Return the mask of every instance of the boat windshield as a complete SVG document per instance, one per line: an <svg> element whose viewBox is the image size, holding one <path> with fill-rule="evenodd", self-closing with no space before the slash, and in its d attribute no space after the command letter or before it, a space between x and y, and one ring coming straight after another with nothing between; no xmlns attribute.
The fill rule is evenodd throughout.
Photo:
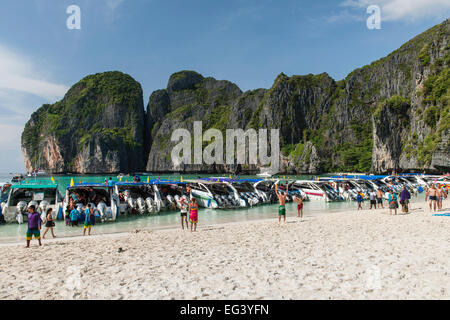
<svg viewBox="0 0 450 320"><path fill-rule="evenodd" d="M247 182L236 182L231 184L236 188L236 190L239 192L254 192L254 190L251 184Z"/></svg>
<svg viewBox="0 0 450 320"><path fill-rule="evenodd" d="M13 189L11 195L9 203L10 206L15 206L21 201L27 201L25 202L34 201L40 201L45 200L51 205L55 205L57 196L57 188L28 189L24 188L16 188L18 189Z"/></svg>
<svg viewBox="0 0 450 320"><path fill-rule="evenodd" d="M215 184L211 184L208 186L211 192L216 195L230 195L230 190L229 190L227 185L222 183L213 183Z"/></svg>
<svg viewBox="0 0 450 320"><path fill-rule="evenodd" d="M139 198L143 198L145 199L149 197L153 198L155 193L151 185L136 186L132 186L122 185L118 187L119 197L121 201L125 201L123 197L125 193L128 193L130 197L135 199Z"/></svg>
<svg viewBox="0 0 450 320"><path fill-rule="evenodd" d="M76 203L81 203L86 206L88 203L93 203L97 205L101 202L108 204L111 202L111 198L110 193L107 187L79 187L75 188L68 189L69 202L71 198Z"/></svg>

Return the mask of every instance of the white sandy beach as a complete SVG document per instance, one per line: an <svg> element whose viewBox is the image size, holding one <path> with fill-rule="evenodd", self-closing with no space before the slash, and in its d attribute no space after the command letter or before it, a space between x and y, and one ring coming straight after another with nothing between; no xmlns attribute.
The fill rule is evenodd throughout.
<svg viewBox="0 0 450 320"><path fill-rule="evenodd" d="M388 210L342 212L306 218L301 222L295 217L296 213L288 211L288 223L280 226L276 221L277 215L274 206L274 220L236 223L202 227L200 214L200 229L195 233L180 230L139 231L133 233L47 240L39 247L34 239L30 249L25 249L25 243L0 245L0 299L450 299L450 217L434 217L424 202L414 204L412 212L406 215L388 216ZM445 212L449 212L450 200L444 202ZM120 246L124 252L117 252Z"/></svg>

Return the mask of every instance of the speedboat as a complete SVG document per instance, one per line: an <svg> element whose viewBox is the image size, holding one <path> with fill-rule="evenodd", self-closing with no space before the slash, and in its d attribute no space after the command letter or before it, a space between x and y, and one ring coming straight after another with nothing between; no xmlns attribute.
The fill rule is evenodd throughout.
<svg viewBox="0 0 450 320"><path fill-rule="evenodd" d="M12 222L16 221L20 224L27 221L28 214L27 213L28 208L32 205L36 206L36 211L40 213L42 220L44 220L47 209L52 208L52 215L55 220L57 218L62 206L61 200L62 200L61 194L59 193L57 184L45 181L34 181L26 184L14 184L10 186L7 201L2 210L6 222Z"/></svg>
<svg viewBox="0 0 450 320"><path fill-rule="evenodd" d="M172 211L176 210L180 208L180 200L185 195L187 200L189 197L186 190L187 182L182 182L167 180L157 180L153 182L154 187L157 191L156 196L158 200L161 210L167 210Z"/></svg>
<svg viewBox="0 0 450 320"><path fill-rule="evenodd" d="M186 181L191 188L192 192L192 196L195 197L197 202L200 207L219 209L227 209L236 208L244 206L241 200L232 188L228 184L224 182L204 179L199 179L195 180L188 180Z"/></svg>
<svg viewBox="0 0 450 320"><path fill-rule="evenodd" d="M309 199L314 200L320 200L329 202L334 201L340 201L344 200L335 189L332 188L327 182L323 181L295 180L294 185L302 190L307 195Z"/></svg>
<svg viewBox="0 0 450 320"><path fill-rule="evenodd" d="M3 203L7 201L8 196L11 185L10 183L0 183L0 203Z"/></svg>
<svg viewBox="0 0 450 320"><path fill-rule="evenodd" d="M259 181L259 179L240 179L218 178L209 178L213 180L217 179L227 184L234 193L234 198L238 200L240 206L245 207L249 206L250 207L263 203L268 202L266 195L260 192L255 188L253 184L255 181Z"/></svg>
<svg viewBox="0 0 450 320"><path fill-rule="evenodd" d="M118 200L118 207L119 215L130 214L145 214L158 213L161 209L161 200L156 187L154 183L132 182L116 182L114 186L114 191L115 199Z"/></svg>

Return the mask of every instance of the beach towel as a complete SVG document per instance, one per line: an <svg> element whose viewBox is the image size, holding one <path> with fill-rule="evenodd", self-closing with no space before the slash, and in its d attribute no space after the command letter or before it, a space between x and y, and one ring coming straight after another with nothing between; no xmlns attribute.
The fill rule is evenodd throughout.
<svg viewBox="0 0 450 320"><path fill-rule="evenodd" d="M450 218L450 213L446 213L442 214L433 214L433 216L449 216Z"/></svg>

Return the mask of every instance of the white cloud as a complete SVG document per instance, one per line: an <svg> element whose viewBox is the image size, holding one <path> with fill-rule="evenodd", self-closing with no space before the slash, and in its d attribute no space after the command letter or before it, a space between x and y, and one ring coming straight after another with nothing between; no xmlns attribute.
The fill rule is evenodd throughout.
<svg viewBox="0 0 450 320"><path fill-rule="evenodd" d="M33 63L30 58L16 53L12 50L0 45L0 148L4 156L0 158L0 172L23 171L24 166L23 159L21 152L21 134L23 130L25 122L29 119L31 113L44 103L52 103L56 100L64 96L68 89L65 85L52 82L43 78L42 74L48 73L37 67L38 63Z"/></svg>
<svg viewBox="0 0 450 320"><path fill-rule="evenodd" d="M348 10L344 10L336 14L331 16L327 19L329 23L333 23L343 21L363 21L364 19L364 17L361 13L360 15L354 14L348 11Z"/></svg>
<svg viewBox="0 0 450 320"><path fill-rule="evenodd" d="M65 85L53 83L42 79L39 72L34 65L30 63L29 59L21 56L4 47L0 46L0 89L12 90L19 91L31 94L50 100L62 97L66 93L68 89Z"/></svg>
<svg viewBox="0 0 450 320"><path fill-rule="evenodd" d="M115 10L119 5L125 1L126 0L106 0L106 3L108 7L112 10Z"/></svg>
<svg viewBox="0 0 450 320"><path fill-rule="evenodd" d="M444 19L448 17L450 13L450 0L345 0L339 5L342 7L348 7L361 9L366 8L371 5L379 5L381 9L383 21L410 20L418 20L428 18L435 18Z"/></svg>

